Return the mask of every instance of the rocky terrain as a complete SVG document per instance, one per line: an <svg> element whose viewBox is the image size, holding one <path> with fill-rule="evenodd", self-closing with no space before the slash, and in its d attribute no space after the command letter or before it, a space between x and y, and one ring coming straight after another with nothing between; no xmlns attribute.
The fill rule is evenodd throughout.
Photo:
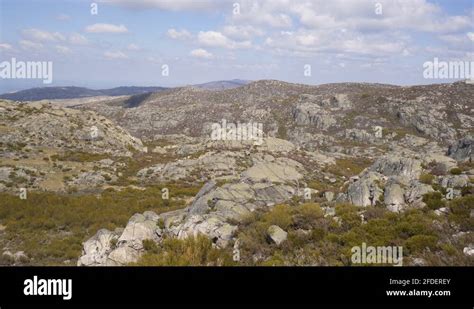
<svg viewBox="0 0 474 309"><path fill-rule="evenodd" d="M218 91L194 87L173 88L158 92L116 97L102 97L85 101L22 102L2 101L0 124L0 190L4 196L17 196L20 189L26 187L38 203L61 195L113 200L113 194L128 198L136 213L126 207L123 213L109 213L110 225L87 217L87 228L77 237L67 215L60 224L53 220L43 247L67 238L72 243L59 243L66 249L75 248L67 259L60 254L54 261L27 248L28 239L11 234L22 230L21 219L25 214L0 201L0 245L5 253L3 259L15 265L45 263L93 266L138 264L143 265L350 265L350 246L372 241L376 245L402 245L407 247L403 265L474 265L474 198L473 194L474 172L473 152L474 136L474 86L463 82L435 85L404 87L376 84L332 84L313 86L265 80ZM228 123L261 123L263 128L262 140L217 140L212 138L212 126L224 120Z"/></svg>

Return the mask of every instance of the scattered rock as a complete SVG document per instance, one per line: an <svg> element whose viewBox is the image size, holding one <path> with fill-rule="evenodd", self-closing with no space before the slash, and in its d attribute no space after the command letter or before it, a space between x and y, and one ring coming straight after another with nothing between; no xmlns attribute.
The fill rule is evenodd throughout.
<svg viewBox="0 0 474 309"><path fill-rule="evenodd" d="M278 226L274 225L273 225L269 227L267 231L269 238L277 245L279 245L285 241L286 241L288 233L286 232Z"/></svg>
<svg viewBox="0 0 474 309"><path fill-rule="evenodd" d="M412 265L415 266L426 266L426 261L422 258L414 258L412 261Z"/></svg>
<svg viewBox="0 0 474 309"><path fill-rule="evenodd" d="M467 256L471 257L474 256L474 245L472 244L468 245L470 246L464 248L463 251L463 253Z"/></svg>
<svg viewBox="0 0 474 309"><path fill-rule="evenodd" d="M325 197L328 202L331 202L334 198L334 192L328 191L327 190L324 194Z"/></svg>

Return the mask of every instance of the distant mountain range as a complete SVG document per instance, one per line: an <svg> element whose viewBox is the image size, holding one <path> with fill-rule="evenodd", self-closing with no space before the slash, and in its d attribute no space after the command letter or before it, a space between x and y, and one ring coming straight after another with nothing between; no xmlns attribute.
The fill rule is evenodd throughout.
<svg viewBox="0 0 474 309"><path fill-rule="evenodd" d="M89 97L100 96L116 96L140 94L150 92L157 92L168 89L163 87L120 87L108 89L95 90L87 88L70 86L66 87L47 87L33 88L11 93L7 93L0 95L0 98L12 100L25 101L35 101L47 99L51 100L56 99L69 99Z"/></svg>
<svg viewBox="0 0 474 309"><path fill-rule="evenodd" d="M90 97L101 96L115 96L132 95L159 92L170 88L164 87L147 87L125 86L108 89L103 89L97 90L81 87L68 86L66 87L44 87L34 88L8 93L1 94L0 98L4 99L22 101L36 101L43 100L66 99L70 99ZM234 79L235 80L223 81L216 81L195 85L191 85L191 87L210 90L222 90L236 88L248 84L250 81Z"/></svg>

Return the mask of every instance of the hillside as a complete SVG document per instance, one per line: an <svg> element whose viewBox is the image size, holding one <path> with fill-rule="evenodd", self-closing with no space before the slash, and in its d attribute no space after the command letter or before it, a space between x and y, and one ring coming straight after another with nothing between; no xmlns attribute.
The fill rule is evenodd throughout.
<svg viewBox="0 0 474 309"><path fill-rule="evenodd" d="M5 253L1 264L107 265L353 265L348 252L362 242L404 246L403 265L473 265L474 221L474 166L473 159L474 85L462 83L404 87L390 85L349 83L313 86L264 79L231 89L216 91L193 87L184 87L128 96L98 98L85 102L80 100L27 103L1 102L0 137L0 246ZM253 123L261 127L249 137L224 129L217 132L230 138L213 138L216 125L224 122L229 123ZM17 194L26 187L29 197L22 201Z"/></svg>

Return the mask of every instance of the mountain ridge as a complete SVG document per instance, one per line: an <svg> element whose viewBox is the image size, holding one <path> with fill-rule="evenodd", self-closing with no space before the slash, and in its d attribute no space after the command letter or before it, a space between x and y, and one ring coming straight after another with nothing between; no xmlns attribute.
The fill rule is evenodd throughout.
<svg viewBox="0 0 474 309"><path fill-rule="evenodd" d="M112 96L135 95L139 95L147 93L154 93L163 91L168 89L181 88L181 87L142 86L122 86L104 89L91 89L86 87L68 86L58 87L36 87L13 92L11 92L0 94L0 98L3 99L18 101L33 101L61 99L71 99L92 97L99 96ZM236 88L250 83L250 81L237 79L231 80L222 80L186 86L183 87L190 87L207 90L223 90Z"/></svg>

